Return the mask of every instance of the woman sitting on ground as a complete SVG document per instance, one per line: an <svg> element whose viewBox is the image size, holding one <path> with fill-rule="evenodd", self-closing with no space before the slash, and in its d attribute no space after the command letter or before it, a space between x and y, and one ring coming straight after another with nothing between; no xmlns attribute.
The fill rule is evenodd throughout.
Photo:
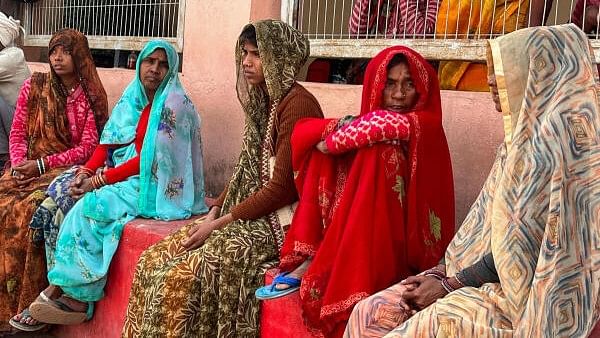
<svg viewBox="0 0 600 338"><path fill-rule="evenodd" d="M34 300L40 290L47 286L43 246L29 239L29 223L35 210L44 199L46 188L55 177L71 166L87 161L97 144L99 132L108 118L106 94L98 76L85 36L79 32L71 29L64 29L55 33L49 43L50 73L35 73L24 83L18 98L10 136L10 156L12 167L0 180L0 222L4 235L0 240L3 257L3 267L0 278L5 284L0 289L0 320L3 329L7 329L9 320L16 313L22 312L12 319L13 326L40 328L39 324L31 319L27 306Z"/></svg>
<svg viewBox="0 0 600 338"><path fill-rule="evenodd" d="M585 34L573 25L565 25L521 30L490 41L488 63L490 85L497 110L503 112L506 136L491 172L478 198L447 251L443 264L412 277L359 303L354 310L346 330L347 337L588 337L599 315L600 270L598 270L600 234L600 138L600 107L598 103L598 77L591 48Z"/></svg>
<svg viewBox="0 0 600 338"><path fill-rule="evenodd" d="M79 200L67 214L60 226L54 254L49 264L48 279L50 284L30 306L31 316L42 323L57 324L76 324L92 317L94 303L102 298L109 265L118 245L125 224L138 216L166 220L181 219L207 211L204 199L199 115L181 85L178 76L178 55L170 44L161 40L153 40L143 48L138 59L136 76L115 107L101 137L100 144L87 164L80 168L71 188L71 195ZM116 167L95 173L107 160Z"/></svg>
<svg viewBox="0 0 600 338"><path fill-rule="evenodd" d="M278 297L299 288L305 316L311 327L320 331L327 337L341 337L354 304L370 295L439 261L455 231L453 181L449 152L442 126L440 95L435 71L417 52L405 47L392 47L381 52L371 61L367 69L363 91L361 114L358 118L304 120L299 122L292 137L293 161L300 201L282 250L280 268L284 273L278 276L272 285L257 290L257 298L264 299Z"/></svg>

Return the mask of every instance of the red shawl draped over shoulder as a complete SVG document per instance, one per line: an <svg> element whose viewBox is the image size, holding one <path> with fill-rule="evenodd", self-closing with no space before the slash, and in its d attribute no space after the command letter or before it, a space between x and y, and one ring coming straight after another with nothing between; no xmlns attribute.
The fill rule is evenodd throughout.
<svg viewBox="0 0 600 338"><path fill-rule="evenodd" d="M394 55L401 53L406 56L419 97L414 109L405 115L410 123L409 140L400 144L378 143L339 155L326 155L316 149L315 145L336 130L337 120L327 119L306 119L298 122L292 135L292 159L300 201L282 249L280 267L282 271L291 271L308 257L313 257L312 263L303 277L300 293L306 319L309 325L329 337L341 336L352 308L360 300L406 277L433 266L439 261L452 237L455 229L453 180L449 151L443 129L439 86L436 72L418 53L406 47L391 47L380 52L369 64L366 71L362 97L361 115L381 109L383 92L387 79L387 66Z"/></svg>

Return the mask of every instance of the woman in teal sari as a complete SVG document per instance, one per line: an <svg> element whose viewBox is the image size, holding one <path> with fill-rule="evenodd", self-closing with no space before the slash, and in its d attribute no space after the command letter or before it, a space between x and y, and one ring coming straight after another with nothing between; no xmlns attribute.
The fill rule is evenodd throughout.
<svg viewBox="0 0 600 338"><path fill-rule="evenodd" d="M141 52L137 65L136 76L116 105L102 134L99 147L88 164L81 169L71 186L71 194L75 197L82 197L67 214L60 228L54 255L54 264L49 268L48 277L50 285L30 307L31 316L40 322L54 324L76 324L90 318L93 312L93 304L102 298L109 265L118 245L124 225L138 216L166 220L182 219L207 211L204 198L200 125L200 118L180 82L178 76L178 55L172 46L165 41L156 40L148 43ZM98 157L97 152L103 153L106 160L113 163L115 168L93 175L97 168L89 165ZM111 174L109 170L117 170L122 167L121 173ZM104 163L101 158L95 163Z"/></svg>

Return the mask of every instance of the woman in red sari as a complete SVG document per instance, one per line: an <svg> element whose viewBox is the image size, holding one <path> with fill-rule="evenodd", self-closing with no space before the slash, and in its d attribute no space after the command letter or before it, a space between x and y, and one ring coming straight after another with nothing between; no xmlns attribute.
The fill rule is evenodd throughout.
<svg viewBox="0 0 600 338"><path fill-rule="evenodd" d="M268 299L287 294L299 287L305 318L310 327L329 337L341 337L352 308L360 300L412 274L423 270L438 262L453 235L455 226L453 180L450 158L442 123L439 85L436 72L418 53L406 47L391 47L379 53L367 66L360 116L352 120L306 119L297 123L292 136L292 158L300 200L282 249L280 269L286 273L280 274L272 285L257 290L257 298Z"/></svg>

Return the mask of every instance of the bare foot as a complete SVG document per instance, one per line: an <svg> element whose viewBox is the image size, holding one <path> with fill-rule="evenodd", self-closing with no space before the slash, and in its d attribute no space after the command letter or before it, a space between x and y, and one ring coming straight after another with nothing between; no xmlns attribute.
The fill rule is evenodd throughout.
<svg viewBox="0 0 600 338"><path fill-rule="evenodd" d="M37 325L41 323L29 315L29 314L26 308L25 310L18 314L12 317L13 320L17 322L31 326ZM27 315L25 315L25 312L27 312Z"/></svg>
<svg viewBox="0 0 600 338"><path fill-rule="evenodd" d="M286 275L286 277L301 279L307 270L311 263L312 259L313 258L310 258L305 261L293 271ZM275 285L275 289L278 290L284 290L290 287L290 285L283 283L279 283Z"/></svg>
<svg viewBox="0 0 600 338"><path fill-rule="evenodd" d="M86 302L82 302L73 298L69 297L65 295L63 295L59 297L59 301L67 306L75 312L86 312L88 307L88 303Z"/></svg>
<svg viewBox="0 0 600 338"><path fill-rule="evenodd" d="M61 288L57 286L53 285L49 285L43 292L45 296L49 298L50 299L54 299L52 300L59 298L62 294L63 293Z"/></svg>

